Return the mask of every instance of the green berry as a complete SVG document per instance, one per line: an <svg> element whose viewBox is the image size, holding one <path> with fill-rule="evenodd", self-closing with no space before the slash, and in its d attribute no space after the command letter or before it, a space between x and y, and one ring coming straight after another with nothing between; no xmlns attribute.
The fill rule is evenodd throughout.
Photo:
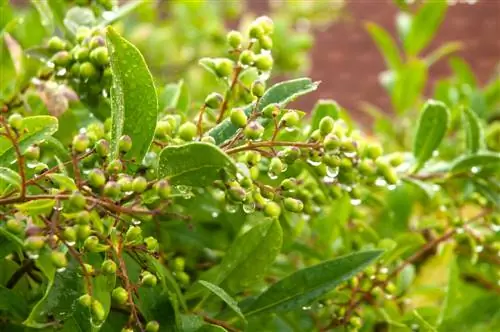
<svg viewBox="0 0 500 332"><path fill-rule="evenodd" d="M80 133L73 138L72 145L74 151L79 152L84 152L88 147L90 143L90 141L87 135L83 133Z"/></svg>
<svg viewBox="0 0 500 332"><path fill-rule="evenodd" d="M267 36L262 36L259 40L259 44L262 49L267 50L271 50L273 46L273 42L271 37Z"/></svg>
<svg viewBox="0 0 500 332"><path fill-rule="evenodd" d="M300 200L289 197L287 197L283 201L285 209L292 212L300 212L303 210L304 206L303 202Z"/></svg>
<svg viewBox="0 0 500 332"><path fill-rule="evenodd" d="M335 150L340 146L340 142L338 138L334 135L333 134L329 134L325 136L323 143L323 145L326 151L331 151Z"/></svg>
<svg viewBox="0 0 500 332"><path fill-rule="evenodd" d="M86 80L93 80L97 78L98 76L98 72L94 65L92 63L88 62L83 62L80 66L80 77Z"/></svg>
<svg viewBox="0 0 500 332"><path fill-rule="evenodd" d="M331 133L334 127L335 122L333 118L329 116L324 116L320 121L319 125L320 135L324 137L330 133Z"/></svg>
<svg viewBox="0 0 500 332"><path fill-rule="evenodd" d="M48 40L48 48L52 51L60 51L65 49L66 47L66 42L60 38L56 36L53 37Z"/></svg>
<svg viewBox="0 0 500 332"><path fill-rule="evenodd" d="M340 143L340 149L344 152L354 152L358 149L356 149L356 144L350 139L344 138Z"/></svg>
<svg viewBox="0 0 500 332"><path fill-rule="evenodd" d="M300 117L298 113L295 111L289 111L283 115L282 120L282 121L286 127L294 127L298 125L300 121Z"/></svg>
<svg viewBox="0 0 500 332"><path fill-rule="evenodd" d="M23 122L23 117L18 113L14 113L8 117L8 123L14 130L18 130L21 129Z"/></svg>
<svg viewBox="0 0 500 332"><path fill-rule="evenodd" d="M174 259L173 266L174 270L178 272L183 271L184 271L185 267L185 258L181 257L177 257Z"/></svg>
<svg viewBox="0 0 500 332"><path fill-rule="evenodd" d="M26 238L24 242L24 248L29 251L37 251L41 249L45 244L45 238L41 236L31 236L27 238Z"/></svg>
<svg viewBox="0 0 500 332"><path fill-rule="evenodd" d="M147 323L145 328L146 332L158 332L160 327L159 323L156 321L151 321Z"/></svg>
<svg viewBox="0 0 500 332"><path fill-rule="evenodd" d="M253 64L255 60L255 53L250 50L245 50L243 51L242 51L239 57L239 62L243 65L244 65L248 66Z"/></svg>
<svg viewBox="0 0 500 332"><path fill-rule="evenodd" d="M148 183L146 179L144 177L138 176L132 181L132 190L137 193L141 193L145 191L147 187Z"/></svg>
<svg viewBox="0 0 500 332"><path fill-rule="evenodd" d="M74 191L71 195L69 199L69 202L72 207L78 210L85 208L86 204L86 200L84 195L80 192L78 191Z"/></svg>
<svg viewBox="0 0 500 332"><path fill-rule="evenodd" d="M260 54L256 56L255 61L255 67L261 71L270 71L273 65L273 59L271 55L269 54Z"/></svg>
<svg viewBox="0 0 500 332"><path fill-rule="evenodd" d="M157 277L150 273L145 273L142 278L141 280L141 284L146 287L155 287L157 283Z"/></svg>
<svg viewBox="0 0 500 332"><path fill-rule="evenodd" d="M106 157L108 156L110 152L110 148L109 143L108 141L104 139L101 139L97 141L95 145L95 149L98 155L102 157Z"/></svg>
<svg viewBox="0 0 500 332"><path fill-rule="evenodd" d="M88 27L84 26L80 26L77 30L76 35L76 39L78 43L82 43L86 38L90 37L90 30Z"/></svg>
<svg viewBox="0 0 500 332"><path fill-rule="evenodd" d="M237 127L242 128L246 126L247 122L247 117L245 113L242 109L233 109L230 114L230 117L231 123Z"/></svg>
<svg viewBox="0 0 500 332"><path fill-rule="evenodd" d="M227 34L227 41L230 47L234 49L238 49L241 45L243 38L240 32L233 30Z"/></svg>
<svg viewBox="0 0 500 332"><path fill-rule="evenodd" d="M142 165L146 168L150 169L151 168L156 168L158 161L158 156L155 152L151 151L147 153L146 154L144 158L143 157Z"/></svg>
<svg viewBox="0 0 500 332"><path fill-rule="evenodd" d="M80 63L75 63L71 66L70 70L71 77L78 78L80 74Z"/></svg>
<svg viewBox="0 0 500 332"><path fill-rule="evenodd" d="M260 123L256 121L251 121L253 122L248 123L244 130L244 135L249 139L254 139L252 140L258 139L261 137L264 132L264 128Z"/></svg>
<svg viewBox="0 0 500 332"><path fill-rule="evenodd" d="M61 252L57 251L53 251L51 254L51 261L54 266L59 269L60 268L64 268L67 266L68 262L65 254Z"/></svg>
<svg viewBox="0 0 500 332"><path fill-rule="evenodd" d="M257 21L253 21L249 28L248 34L250 38L257 39L261 38L265 33L263 28Z"/></svg>
<svg viewBox="0 0 500 332"><path fill-rule="evenodd" d="M95 65L100 66L104 66L108 64L109 64L109 57L107 48L103 46L101 46L96 48L90 52L90 59Z"/></svg>
<svg viewBox="0 0 500 332"><path fill-rule="evenodd" d="M76 241L77 237L77 235L75 229L72 227L66 227L63 232L62 235L63 239L68 242L73 243Z"/></svg>
<svg viewBox="0 0 500 332"><path fill-rule="evenodd" d="M159 121L156 126L155 133L156 136L162 138L169 136L172 132L172 128L169 122L167 121Z"/></svg>
<svg viewBox="0 0 500 332"><path fill-rule="evenodd" d="M177 272L175 276L177 280L178 280L180 284L184 285L188 285L190 281L190 277L186 272L182 271L181 272Z"/></svg>
<svg viewBox="0 0 500 332"><path fill-rule="evenodd" d="M99 240L97 236L92 236L94 235L90 236L85 240L83 245L86 251L92 252L96 251L99 245Z"/></svg>
<svg viewBox="0 0 500 332"><path fill-rule="evenodd" d="M8 231L15 234L19 234L23 232L24 228L24 226L22 222L18 220L11 218L12 219L8 219L6 223L6 227Z"/></svg>
<svg viewBox="0 0 500 332"><path fill-rule="evenodd" d="M157 194L160 198L165 199L169 198L171 194L171 188L167 180L159 180L159 181L155 183L154 188Z"/></svg>
<svg viewBox="0 0 500 332"><path fill-rule="evenodd" d="M85 47L80 46L76 46L72 51L73 56L74 60L79 61L77 62L82 62L86 61L89 57L89 49Z"/></svg>
<svg viewBox="0 0 500 332"><path fill-rule="evenodd" d="M259 98L262 97L265 91L266 87L265 82L264 82L260 80L257 80L253 82L251 88L252 95Z"/></svg>
<svg viewBox="0 0 500 332"><path fill-rule="evenodd" d="M116 287L112 292L112 298L115 303L122 305L126 303L128 299L128 292L122 287Z"/></svg>
<svg viewBox="0 0 500 332"><path fill-rule="evenodd" d="M94 318L97 322L101 322L105 320L106 315L105 311L101 303L97 300L93 299L91 305L91 310L92 318Z"/></svg>
<svg viewBox="0 0 500 332"><path fill-rule="evenodd" d="M391 166L395 167L399 166L404 162L404 158L403 154L400 153L396 153L392 155L389 161Z"/></svg>
<svg viewBox="0 0 500 332"><path fill-rule="evenodd" d="M265 118L272 118L278 116L280 112L280 108L278 104L273 103L268 105L263 109L262 114Z"/></svg>
<svg viewBox="0 0 500 332"><path fill-rule="evenodd" d="M90 226L88 225L76 225L75 224L74 229L76 233L76 238L82 240L83 240L87 239L90 235L92 231Z"/></svg>
<svg viewBox="0 0 500 332"><path fill-rule="evenodd" d="M89 224L90 220L90 215L88 211L83 210L83 211L78 212L75 218L75 223L79 225L84 225Z"/></svg>
<svg viewBox="0 0 500 332"><path fill-rule="evenodd" d="M264 33L269 34L273 33L274 29L274 24L272 20L272 19L267 16L259 16L255 21L256 23L260 25L260 26L264 32Z"/></svg>
<svg viewBox="0 0 500 332"><path fill-rule="evenodd" d="M116 198L120 195L121 191L120 185L117 182L113 181L108 181L105 185L103 190L103 194L108 197L112 198Z"/></svg>
<svg viewBox="0 0 500 332"><path fill-rule="evenodd" d="M136 242L142 240L142 229L139 227L135 226L131 226L127 231L125 237L127 242Z"/></svg>
<svg viewBox="0 0 500 332"><path fill-rule="evenodd" d="M102 273L109 275L112 275L116 273L117 268L116 264L113 260L109 259L107 259L102 263L101 268Z"/></svg>
<svg viewBox="0 0 500 332"><path fill-rule="evenodd" d="M71 61L71 55L66 51L59 51L52 56L51 60L56 66L65 67L69 65Z"/></svg>
<svg viewBox="0 0 500 332"><path fill-rule="evenodd" d="M105 41L103 37L101 36L95 36L90 39L89 44L88 44L91 49L95 49L102 46L105 46Z"/></svg>
<svg viewBox="0 0 500 332"><path fill-rule="evenodd" d="M234 201L241 202L245 200L246 196L246 192L243 188L238 185L239 186L235 186L228 189L228 196Z"/></svg>
<svg viewBox="0 0 500 332"><path fill-rule="evenodd" d="M144 239L144 242L148 250L149 251L156 252L158 249L158 242L155 238L151 237L148 237Z"/></svg>
<svg viewBox="0 0 500 332"><path fill-rule="evenodd" d="M295 147L290 147L283 150L283 154L285 162L288 164L292 164L297 160L299 159L301 155L301 151L299 148Z"/></svg>
<svg viewBox="0 0 500 332"><path fill-rule="evenodd" d="M127 152L132 148L132 139L127 135L122 135L119 139L118 145L119 143L119 148L120 152L126 153Z"/></svg>
<svg viewBox="0 0 500 332"><path fill-rule="evenodd" d="M276 157L273 157L270 162L269 167L269 171L277 175L278 174L282 173L284 167L282 162L280 158Z"/></svg>
<svg viewBox="0 0 500 332"><path fill-rule="evenodd" d="M217 93L212 93L208 95L205 100L205 105L210 108L214 109L218 109L222 103L223 101L223 97L221 94Z"/></svg>
<svg viewBox="0 0 500 332"><path fill-rule="evenodd" d="M221 59L216 63L215 67L215 71L219 77L228 77L233 71L233 63L231 60L227 59Z"/></svg>
<svg viewBox="0 0 500 332"><path fill-rule="evenodd" d="M183 124L179 127L179 129L178 134L181 139L185 141L192 141L195 136L196 136L197 128L195 124L191 122L187 122Z"/></svg>
<svg viewBox="0 0 500 332"><path fill-rule="evenodd" d="M280 187L284 190L291 190L296 188L297 186L296 180L292 178L289 178L285 179L281 182Z"/></svg>
<svg viewBox="0 0 500 332"><path fill-rule="evenodd" d="M84 294L78 298L78 302L83 306L90 309L92 301L92 297L88 294Z"/></svg>
<svg viewBox="0 0 500 332"><path fill-rule="evenodd" d="M366 156L374 160L378 158L382 155L383 151L381 146L379 144L373 143L375 144L369 144L366 148Z"/></svg>
<svg viewBox="0 0 500 332"><path fill-rule="evenodd" d="M245 156L245 159L246 163L250 166L254 166L258 164L260 162L261 158L261 154L255 151L248 151Z"/></svg>
<svg viewBox="0 0 500 332"><path fill-rule="evenodd" d="M216 142L214 138L210 136L205 136L201 138L201 142L203 142L209 144L216 145Z"/></svg>
<svg viewBox="0 0 500 332"><path fill-rule="evenodd" d="M120 174L118 178L117 182L120 186L120 188L122 192L126 192L133 191L132 184L132 177L128 175L124 174Z"/></svg>
<svg viewBox="0 0 500 332"><path fill-rule="evenodd" d="M95 188L100 188L104 186L106 181L106 179L105 175L103 171L99 169L94 169L89 172L88 176L88 180L90 185Z"/></svg>
<svg viewBox="0 0 500 332"><path fill-rule="evenodd" d="M40 156L40 149L38 146L32 145L26 149L24 153L24 157L28 160L38 160Z"/></svg>
<svg viewBox="0 0 500 332"><path fill-rule="evenodd" d="M106 168L106 171L111 174L117 174L123 170L123 164L120 159L115 159L111 161L110 161Z"/></svg>
<svg viewBox="0 0 500 332"><path fill-rule="evenodd" d="M273 218L277 218L281 214L281 210L280 206L276 203L272 201L268 202L267 202L264 207L264 213L268 216Z"/></svg>

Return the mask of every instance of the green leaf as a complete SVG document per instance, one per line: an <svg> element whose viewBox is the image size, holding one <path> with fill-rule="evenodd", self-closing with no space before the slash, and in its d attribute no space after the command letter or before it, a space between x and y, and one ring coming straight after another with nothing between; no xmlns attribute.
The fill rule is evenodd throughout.
<svg viewBox="0 0 500 332"><path fill-rule="evenodd" d="M462 43L458 42L448 42L438 48L425 57L425 61L429 67L444 57L450 54L458 51L462 49L463 47Z"/></svg>
<svg viewBox="0 0 500 332"><path fill-rule="evenodd" d="M428 67L424 61L416 59L412 59L405 64L400 70L395 73L395 78L392 89L390 88L392 104L393 104L397 112L401 114L409 110L418 100L422 93L428 74Z"/></svg>
<svg viewBox="0 0 500 332"><path fill-rule="evenodd" d="M57 131L58 127L58 123L57 118L50 116L34 116L32 117L26 117L23 121L23 125L20 131L22 133L18 139L18 144L22 154L30 145L37 144ZM0 136L0 165L7 165L16 159L15 149L10 140L3 136Z"/></svg>
<svg viewBox="0 0 500 332"><path fill-rule="evenodd" d="M91 27L96 26L96 19L94 14L92 10L88 8L76 6L68 10L63 21L65 26L69 32L73 35L75 35L77 30L80 26Z"/></svg>
<svg viewBox="0 0 500 332"><path fill-rule="evenodd" d="M48 2L44 0L31 0L31 2L38 12L40 16L40 21L42 25L45 29L46 31L49 35L53 33L55 27L54 26L54 19L52 11Z"/></svg>
<svg viewBox="0 0 500 332"><path fill-rule="evenodd" d="M203 326L196 332L226 332L228 331L224 328L220 326L212 324L207 324Z"/></svg>
<svg viewBox="0 0 500 332"><path fill-rule="evenodd" d="M459 157L452 163L450 171L453 173L459 173L471 171L475 173L483 168L492 168L500 166L500 153L492 152L480 152L473 155L468 155ZM473 168L477 168L477 170L472 170Z"/></svg>
<svg viewBox="0 0 500 332"><path fill-rule="evenodd" d="M454 73L457 77L460 83L469 85L471 87L476 87L478 83L474 73L472 69L469 64L462 59L457 57L453 57L449 62L449 64Z"/></svg>
<svg viewBox="0 0 500 332"><path fill-rule="evenodd" d="M438 148L446 133L450 116L449 111L445 104L441 102L433 100L429 100L425 104L421 113L417 127L416 135L414 141L413 151L416 161L415 171L421 168L424 164L432 155L434 151Z"/></svg>
<svg viewBox="0 0 500 332"><path fill-rule="evenodd" d="M68 176L67 175L54 173L55 174L51 174L47 175L51 180L57 184L61 190L68 190L72 191L77 189L76 185L73 179Z"/></svg>
<svg viewBox="0 0 500 332"><path fill-rule="evenodd" d="M189 109L189 104L190 102L189 91L187 86L182 79L176 84L168 84L163 91L160 97L160 110L171 109L181 111L181 113L186 114Z"/></svg>
<svg viewBox="0 0 500 332"><path fill-rule="evenodd" d="M113 74L113 83L111 95L112 122L111 141L111 157L118 158L118 140L123 135L128 135L132 140L132 147L125 157L129 159L134 158L139 164L148 150L153 139L158 115L158 100L152 76L143 57L137 48L118 34L113 28L109 27L107 31L107 41L110 57L111 67Z"/></svg>
<svg viewBox="0 0 500 332"><path fill-rule="evenodd" d="M369 33L377 46L380 52L383 56L386 63L389 68L393 70L397 70L401 67L402 63L400 52L395 42L388 32L378 25L370 22L365 25L366 28Z"/></svg>
<svg viewBox="0 0 500 332"><path fill-rule="evenodd" d="M426 47L432 39L443 19L447 8L447 4L446 0L435 0L426 2L419 10L413 19L411 28L404 42L404 49L411 55L416 55Z"/></svg>
<svg viewBox="0 0 500 332"><path fill-rule="evenodd" d="M159 178L167 178L173 185L204 186L211 185L213 181L220 178L220 170L225 169L232 173L236 173L236 167L232 159L220 149L211 144L197 142L193 142L179 146L168 146L161 151L159 159L158 174Z"/></svg>
<svg viewBox="0 0 500 332"><path fill-rule="evenodd" d="M21 320L25 319L29 313L29 306L26 299L23 296L11 289L6 288L0 285L0 312L5 312L16 319Z"/></svg>
<svg viewBox="0 0 500 332"><path fill-rule="evenodd" d="M261 314L267 312L282 312L294 310L310 304L312 302L361 271L381 255L382 251L375 250L355 253L324 262L317 265L300 270L279 281L271 286L254 301L245 312L247 316L257 314Z"/></svg>
<svg viewBox="0 0 500 332"><path fill-rule="evenodd" d="M463 300L462 295L460 291L460 271L455 258L449 266L448 279L448 284L446 288L446 296L442 306L440 314L438 318L438 328L442 322L453 318L458 312L460 308L460 304Z"/></svg>
<svg viewBox="0 0 500 332"><path fill-rule="evenodd" d="M335 101L331 100L319 100L314 107L312 114L311 127L311 132L319 128L319 123L324 116L329 116L336 120L339 119L340 113L340 107Z"/></svg>
<svg viewBox="0 0 500 332"><path fill-rule="evenodd" d="M227 304L238 316L242 318L242 320L245 320L245 317L241 311L236 301L220 287L211 283L207 281L201 280L197 281L217 296Z"/></svg>
<svg viewBox="0 0 500 332"><path fill-rule="evenodd" d="M319 84L318 82L313 82L308 78L301 78L287 81L276 84L267 90L259 101L257 105L253 104L248 105L243 108L246 115L249 116L254 110L254 108L259 112L263 110L268 104L276 103L283 107L300 96L316 90ZM220 145L234 136L238 132L238 127L234 126L229 119L226 119L218 125L210 130L207 134L214 138L217 145Z"/></svg>
<svg viewBox="0 0 500 332"><path fill-rule="evenodd" d="M5 167L0 167L0 180L3 181L9 185L11 185L17 188L17 189L21 189L22 180L20 175L17 172ZM1 189L4 186L0 186Z"/></svg>
<svg viewBox="0 0 500 332"><path fill-rule="evenodd" d="M136 1L132 1L126 4L111 12L108 12L105 16L103 15L99 22L99 26L105 27L114 23L122 19L131 13L142 5L147 2L137 0Z"/></svg>
<svg viewBox="0 0 500 332"><path fill-rule="evenodd" d="M466 147L469 153L475 153L484 148L485 139L484 132L482 125L479 118L476 113L466 106L463 110L462 117L464 125L466 132Z"/></svg>
<svg viewBox="0 0 500 332"><path fill-rule="evenodd" d="M38 199L40 200L35 200L20 204L16 204L15 207L20 211L26 214L33 216L46 214L50 213L55 204L55 199Z"/></svg>

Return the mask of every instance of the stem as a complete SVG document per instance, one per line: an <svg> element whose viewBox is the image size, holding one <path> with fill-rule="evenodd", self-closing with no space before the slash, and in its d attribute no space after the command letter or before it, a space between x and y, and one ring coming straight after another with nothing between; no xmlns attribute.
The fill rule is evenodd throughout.
<svg viewBox="0 0 500 332"><path fill-rule="evenodd" d="M244 145L228 149L224 151L228 154L232 154L243 151L250 150L261 147L267 147L286 146L290 146L306 148L319 148L322 146L317 143L305 143L301 142L283 141L268 141L264 142L250 142Z"/></svg>
<svg viewBox="0 0 500 332"><path fill-rule="evenodd" d="M226 92L223 103L222 103L221 107L216 123L220 123L223 119L225 113L227 109L229 99L238 80L238 77L242 70L242 66L236 66L233 72L233 75L231 83L229 88Z"/></svg>
<svg viewBox="0 0 500 332"><path fill-rule="evenodd" d="M206 107L205 103L200 109L200 110L197 123L197 133L200 140L201 140L202 134L203 134L202 129L202 122L203 116L205 112L206 108Z"/></svg>
<svg viewBox="0 0 500 332"><path fill-rule="evenodd" d="M25 172L24 157L21 152L18 144L17 139L12 133L4 117L0 117L0 119L5 129L5 133L7 138L11 141L15 151L17 162L18 162L19 172L21 179L21 197L24 197L26 194L26 177Z"/></svg>
<svg viewBox="0 0 500 332"><path fill-rule="evenodd" d="M202 317L206 322L220 326L231 332L239 332L240 330L234 327L223 321L208 317L209 316L203 315L202 316Z"/></svg>

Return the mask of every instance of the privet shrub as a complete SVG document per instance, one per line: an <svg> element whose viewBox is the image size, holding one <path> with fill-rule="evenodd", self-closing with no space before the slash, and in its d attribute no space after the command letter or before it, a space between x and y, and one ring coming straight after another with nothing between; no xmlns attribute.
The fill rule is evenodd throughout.
<svg viewBox="0 0 500 332"><path fill-rule="evenodd" d="M345 110L331 100L320 100L309 115L290 106L291 101L316 89L319 83L304 77L273 83L269 80L274 64L273 42L274 22L267 16L258 17L241 30L226 33L226 56L200 58L199 65L211 75L211 91L196 88L203 98L190 100L189 84L181 82L159 86L140 51L123 36L124 26L113 24L143 4L135 1L118 8L114 1L52 1L32 1L37 10L22 19L2 22L3 55L10 53L3 66L0 124L0 325L1 331L358 331L492 331L500 328L499 274L500 132L494 111L498 107L500 82L497 78L481 90L466 63L456 57L450 62L455 74L437 84L435 99L422 101L427 69L443 56L456 50L457 43L447 44L425 56L421 55L442 19L447 4L433 1L416 9L404 8L397 18L404 58L390 35L375 24L366 25L390 67L381 77L397 112L391 117L369 105L365 108L375 117L375 138L359 132ZM46 31L41 45L24 50L14 37L25 38L16 24L32 24L35 19ZM196 4L175 4L186 11Z"/></svg>

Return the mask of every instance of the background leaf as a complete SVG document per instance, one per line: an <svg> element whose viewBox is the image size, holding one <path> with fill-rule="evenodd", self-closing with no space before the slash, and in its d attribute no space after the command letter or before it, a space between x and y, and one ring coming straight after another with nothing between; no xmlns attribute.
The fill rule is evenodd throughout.
<svg viewBox="0 0 500 332"><path fill-rule="evenodd" d="M475 167L479 168L478 171L484 167L497 167L500 163L500 153L490 152L480 152L473 155L468 155L457 158L452 164L451 169L451 173L458 173L467 171L471 171L472 168Z"/></svg>
<svg viewBox="0 0 500 332"><path fill-rule="evenodd" d="M366 28L378 48L384 59L388 67L393 70L397 70L401 67L402 63L400 52L394 40L387 31L378 25L370 22L366 24Z"/></svg>
<svg viewBox="0 0 500 332"><path fill-rule="evenodd" d="M19 189L21 189L21 185L22 181L21 177L17 172L5 167L0 167L0 180ZM1 189L3 187L1 186L0 186Z"/></svg>
<svg viewBox="0 0 500 332"><path fill-rule="evenodd" d="M462 117L466 133L466 147L469 153L475 153L484 148L485 141L484 132L482 125L479 118L476 113L469 108L465 107L463 110Z"/></svg>
<svg viewBox="0 0 500 332"><path fill-rule="evenodd" d="M339 119L340 111L340 107L335 101L331 100L319 100L315 105L312 113L311 126L311 132L319 128L319 123L323 117L328 116L332 117L335 120Z"/></svg>
<svg viewBox="0 0 500 332"><path fill-rule="evenodd" d="M245 320L245 317L241 311L236 301L220 287L211 283L207 281L201 280L197 281L226 303L234 312L244 320Z"/></svg>

